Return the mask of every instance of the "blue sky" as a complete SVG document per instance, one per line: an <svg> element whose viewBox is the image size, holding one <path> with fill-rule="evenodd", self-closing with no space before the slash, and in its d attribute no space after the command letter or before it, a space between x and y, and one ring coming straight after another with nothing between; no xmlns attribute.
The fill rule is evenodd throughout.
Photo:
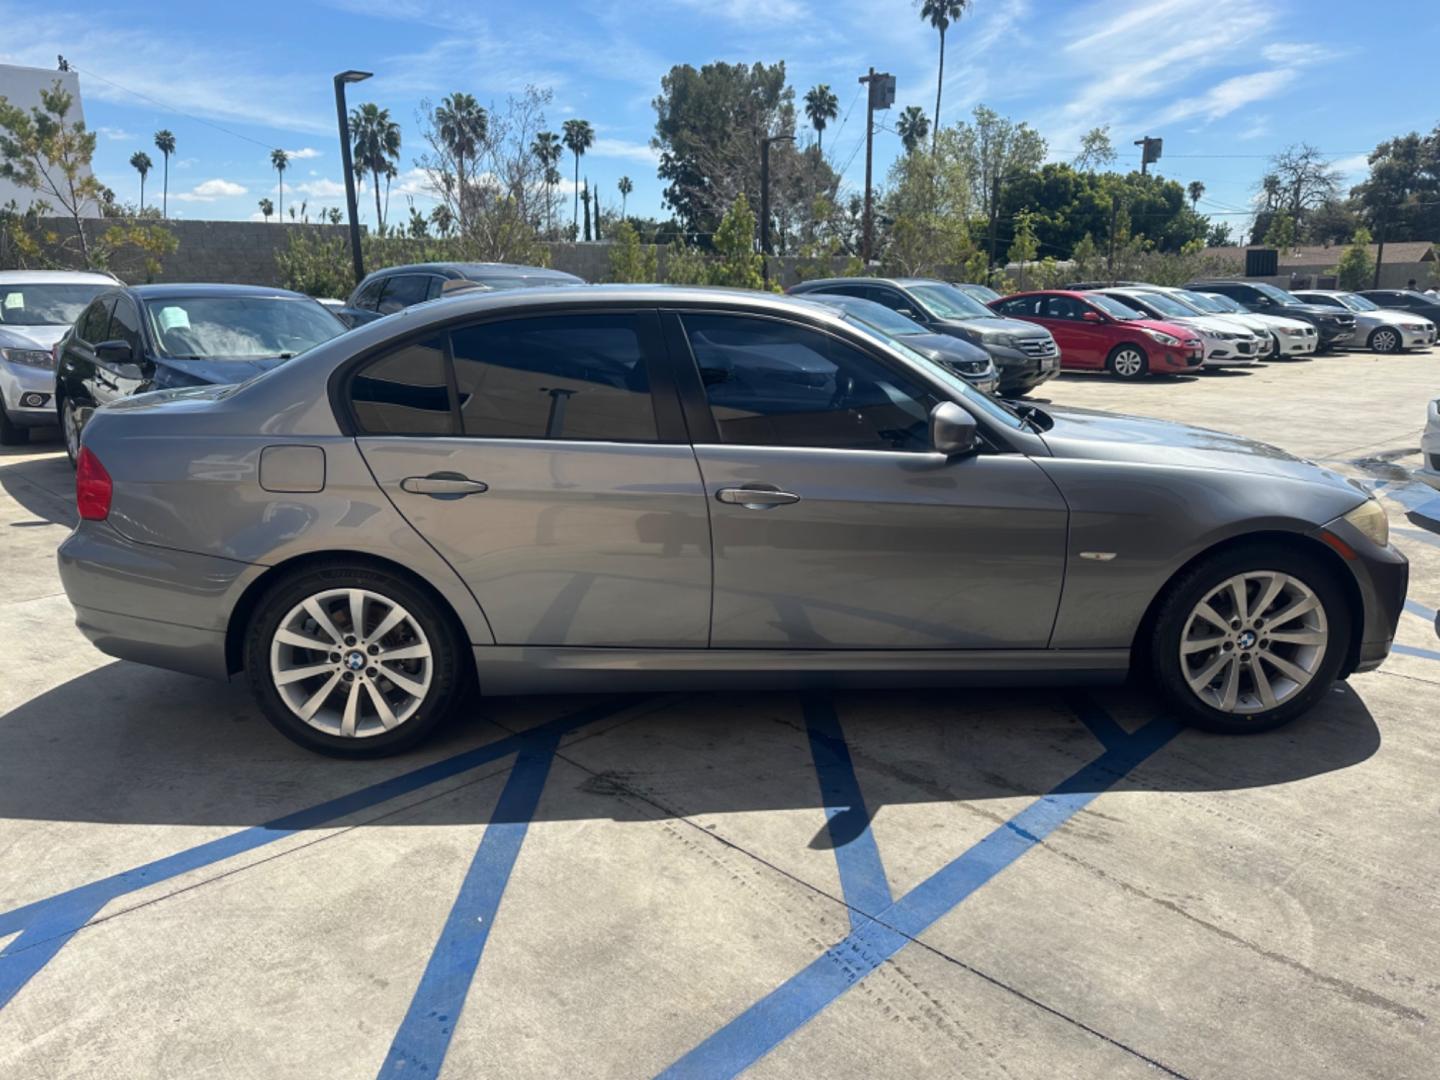
<svg viewBox="0 0 1440 1080"><path fill-rule="evenodd" d="M344 204L330 76L352 66L377 74L352 90L351 103L374 100L403 125L402 177L391 193L392 218L410 194L423 209L430 205L412 160L422 149L416 115L420 101L465 89L487 104L532 83L553 90L552 130L570 115L589 119L599 135L581 170L615 204L618 177L632 177L631 212L661 215L661 184L654 175L652 99L671 64L784 59L797 99L817 81L833 86L844 117L857 96L856 78L871 64L898 76L897 110L912 103L933 111L938 39L908 0L670 0L649 4L606 0L488 3L470 0L340 0L230 4L68 0L62 6L0 0L0 61L51 67L60 52L79 70L88 122L99 132L97 175L127 201L139 194L129 155L143 148L159 163L152 132L166 126L179 141L171 172L171 212L191 218L250 218L260 197L276 194L268 148L291 150L286 202L307 199L313 208ZM952 123L981 102L1040 129L1057 160L1072 157L1084 130L1108 123L1125 166L1139 163L1131 141L1147 133L1165 137L1162 174L1208 187L1200 208L1238 225L1269 154L1301 139L1317 146L1354 180L1364 174L1364 154L1380 139L1440 122L1431 57L1440 33L1440 2L1404 0L1358 5L1337 0L975 0L973 12L952 28L948 40L943 118ZM825 145L851 185L863 184L863 106L826 131ZM877 134L877 176L899 150L897 136ZM158 174L152 174L146 197L159 194Z"/></svg>

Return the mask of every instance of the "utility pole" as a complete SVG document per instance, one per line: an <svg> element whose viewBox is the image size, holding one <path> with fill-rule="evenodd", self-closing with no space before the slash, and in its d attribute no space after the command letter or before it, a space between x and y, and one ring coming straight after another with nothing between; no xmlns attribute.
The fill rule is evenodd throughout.
<svg viewBox="0 0 1440 1080"><path fill-rule="evenodd" d="M1120 200L1119 193L1112 194L1109 235L1109 249L1107 277L1109 281L1113 283L1115 279L1114 267L1117 223Z"/></svg>
<svg viewBox="0 0 1440 1080"><path fill-rule="evenodd" d="M1388 212L1382 212L1377 231L1377 253L1372 284L1372 289L1380 289L1380 276L1385 243L1386 229L1388 222Z"/></svg>
<svg viewBox="0 0 1440 1080"><path fill-rule="evenodd" d="M796 136L792 134L763 137L761 141L761 217L760 221L762 266L762 276L765 290L769 292L769 267L768 263L771 251L770 238L770 217L769 159L771 143L778 141L793 141Z"/></svg>
<svg viewBox="0 0 1440 1080"><path fill-rule="evenodd" d="M1163 149L1163 138L1146 136L1139 140L1134 141L1133 145L1142 146L1142 163L1141 172L1142 176L1146 175L1148 164L1159 160Z"/></svg>
<svg viewBox="0 0 1440 1080"><path fill-rule="evenodd" d="M886 110L893 104L895 96L895 76L884 73L877 73L872 65L867 75L859 78L859 82L867 86L867 119L865 184L862 249L862 262L868 266L871 258L873 239L873 198L872 179L873 135L874 129L873 114L876 109Z"/></svg>
<svg viewBox="0 0 1440 1080"><path fill-rule="evenodd" d="M997 258L999 200L1001 184L1001 177L998 172L993 179L990 203L989 226L990 237L989 256L987 270L987 286L993 279L993 274Z"/></svg>

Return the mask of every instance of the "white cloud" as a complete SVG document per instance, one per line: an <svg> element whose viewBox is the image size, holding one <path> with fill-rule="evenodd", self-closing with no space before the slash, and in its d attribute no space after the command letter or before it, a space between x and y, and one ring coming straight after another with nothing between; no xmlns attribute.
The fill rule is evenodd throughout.
<svg viewBox="0 0 1440 1080"><path fill-rule="evenodd" d="M652 166L658 164L660 154L646 143L635 142L614 138L601 137L596 139L586 156L593 155L600 158L620 158L644 163Z"/></svg>
<svg viewBox="0 0 1440 1080"><path fill-rule="evenodd" d="M1363 178L1369 171L1368 153L1360 153L1335 160L1330 163L1332 167L1347 177Z"/></svg>
<svg viewBox="0 0 1440 1080"><path fill-rule="evenodd" d="M137 137L120 128L105 126L101 126L95 129L109 141L131 141L136 139Z"/></svg>
<svg viewBox="0 0 1440 1080"><path fill-rule="evenodd" d="M1292 84L1298 76L1298 70L1277 69L1237 76L1224 80L1197 97L1178 100L1159 113L1154 122L1158 125L1195 117L1208 121L1217 120L1248 104L1274 96Z"/></svg>
<svg viewBox="0 0 1440 1080"><path fill-rule="evenodd" d="M323 155L320 150L310 147L293 150L285 150L290 161L312 159Z"/></svg>
<svg viewBox="0 0 1440 1080"><path fill-rule="evenodd" d="M1273 63L1286 64L1307 64L1321 62L1341 56L1339 51L1317 43L1297 42L1275 42L1265 46L1262 50L1263 58Z"/></svg>
<svg viewBox="0 0 1440 1080"><path fill-rule="evenodd" d="M342 182L322 178L317 180L292 185L290 190L319 198L334 198L345 197L345 187Z"/></svg>
<svg viewBox="0 0 1440 1080"><path fill-rule="evenodd" d="M238 183L220 178L215 178L198 183L190 192L171 192L169 199L188 202L212 202L222 198L231 198L246 195L249 189Z"/></svg>
<svg viewBox="0 0 1440 1080"><path fill-rule="evenodd" d="M811 13L806 5L798 0L730 0L726 3L714 3L709 0L673 0L676 7L687 8L708 16L724 18L729 21L741 23L752 28L769 25L794 23L809 18Z"/></svg>

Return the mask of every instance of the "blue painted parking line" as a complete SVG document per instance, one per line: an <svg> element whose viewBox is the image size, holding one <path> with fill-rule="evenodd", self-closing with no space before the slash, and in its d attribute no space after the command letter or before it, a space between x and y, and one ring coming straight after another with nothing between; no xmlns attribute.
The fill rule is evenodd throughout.
<svg viewBox="0 0 1440 1080"><path fill-rule="evenodd" d="M1392 653L1431 660L1440 661L1440 651L1430 650L1398 644L1392 644Z"/></svg>
<svg viewBox="0 0 1440 1080"><path fill-rule="evenodd" d="M1437 618L1437 611L1415 601L1406 599L1404 607L1409 614L1417 615L1426 620L1431 622L1435 622Z"/></svg>
<svg viewBox="0 0 1440 1080"><path fill-rule="evenodd" d="M104 906L122 896L222 861L454 777L517 753L539 735L560 737L629 707L641 698L634 696L617 698L565 715L525 734L510 736L316 805L0 914L0 937L20 932L0 953L0 1009L4 1008L21 988Z"/></svg>
<svg viewBox="0 0 1440 1080"><path fill-rule="evenodd" d="M559 738L551 732L520 751L423 975L378 1076L382 1079L399 1077L433 1078L438 1076L522 844L539 801Z"/></svg>
<svg viewBox="0 0 1440 1080"><path fill-rule="evenodd" d="M850 934L785 983L724 1026L659 1074L666 1079L733 1077L754 1064L948 912L1054 832L1100 794L1109 789L1174 737L1180 726L1162 718L1107 746L1104 752L911 891Z"/></svg>
<svg viewBox="0 0 1440 1080"><path fill-rule="evenodd" d="M814 695L804 698L803 708L813 759L826 816L828 833L835 853L844 899L849 909L851 927L855 929L891 904L892 900L881 858L870 827L870 818L855 773L849 750L832 702L827 698Z"/></svg>

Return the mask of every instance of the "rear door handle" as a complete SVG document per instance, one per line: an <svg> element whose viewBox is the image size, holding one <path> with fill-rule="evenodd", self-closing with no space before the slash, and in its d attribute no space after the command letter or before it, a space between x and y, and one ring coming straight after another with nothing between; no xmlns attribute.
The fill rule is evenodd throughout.
<svg viewBox="0 0 1440 1080"><path fill-rule="evenodd" d="M462 474L453 472L439 472L420 477L408 477L401 481L400 488L409 493L426 495L439 499L454 500L473 494L480 494L488 491L488 485L483 482L470 479Z"/></svg>
<svg viewBox="0 0 1440 1080"><path fill-rule="evenodd" d="M721 503L739 505L747 509L762 510L798 503L802 499L799 495L779 490L770 486L745 486L747 487L719 489L716 496Z"/></svg>

